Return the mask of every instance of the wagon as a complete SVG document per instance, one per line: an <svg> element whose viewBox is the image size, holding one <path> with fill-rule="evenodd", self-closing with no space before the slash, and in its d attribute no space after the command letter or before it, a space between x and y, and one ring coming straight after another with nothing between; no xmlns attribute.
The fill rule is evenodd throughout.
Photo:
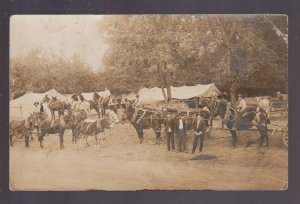
<svg viewBox="0 0 300 204"><path fill-rule="evenodd" d="M288 146L288 124L283 124L285 125L274 125L275 127L273 130L271 135L274 136L272 135L276 135L281 136L283 143L287 148Z"/></svg>

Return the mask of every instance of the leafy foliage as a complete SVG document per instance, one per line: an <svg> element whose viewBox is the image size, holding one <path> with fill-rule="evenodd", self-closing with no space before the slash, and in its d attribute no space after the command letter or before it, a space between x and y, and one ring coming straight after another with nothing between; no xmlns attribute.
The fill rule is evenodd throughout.
<svg viewBox="0 0 300 204"><path fill-rule="evenodd" d="M232 16L204 15L117 15L113 16L106 16L98 25L109 47L103 59L105 70L101 72L93 72L80 56L74 55L71 59L61 58L51 55L40 49L32 50L25 55L12 58L10 64L10 85L13 99L28 91L41 92L54 88L63 93L87 92L100 91L107 87L115 94L125 93L136 91L142 87L151 87L158 86L162 88L166 87L168 91L164 95L166 99L171 98L170 85L176 86L215 83L219 89L229 92L234 96L238 91L249 95L254 94L271 94L279 90L283 92L287 91L287 43L286 39L287 33L287 20L285 16L245 15L241 16L237 15Z"/></svg>

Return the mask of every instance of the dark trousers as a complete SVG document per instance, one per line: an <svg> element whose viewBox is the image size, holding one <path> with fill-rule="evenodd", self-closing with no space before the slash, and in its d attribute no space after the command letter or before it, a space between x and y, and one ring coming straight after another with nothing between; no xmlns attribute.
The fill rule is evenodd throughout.
<svg viewBox="0 0 300 204"><path fill-rule="evenodd" d="M266 139L266 146L270 145L269 144L269 140L266 126L262 125L257 125L258 130L260 134L260 141L259 145L262 145Z"/></svg>
<svg viewBox="0 0 300 204"><path fill-rule="evenodd" d="M194 140L192 152L193 154L195 151L197 146L199 141L200 141L199 152L202 152L204 140L204 134L197 135L195 134L194 136Z"/></svg>
<svg viewBox="0 0 300 204"><path fill-rule="evenodd" d="M182 151L186 151L186 135L182 129L180 131L179 129L177 133L178 143L180 153Z"/></svg>
<svg viewBox="0 0 300 204"><path fill-rule="evenodd" d="M238 130L242 128L240 128L240 123L242 115L243 115L244 111L242 112L237 111L236 114L234 124L232 129L234 130Z"/></svg>
<svg viewBox="0 0 300 204"><path fill-rule="evenodd" d="M174 134L171 132L166 132L167 136L167 145L169 151L170 149L171 144L172 146L172 150L175 150L174 138Z"/></svg>
<svg viewBox="0 0 300 204"><path fill-rule="evenodd" d="M25 147L29 147L29 139L30 135L27 133L25 133Z"/></svg>

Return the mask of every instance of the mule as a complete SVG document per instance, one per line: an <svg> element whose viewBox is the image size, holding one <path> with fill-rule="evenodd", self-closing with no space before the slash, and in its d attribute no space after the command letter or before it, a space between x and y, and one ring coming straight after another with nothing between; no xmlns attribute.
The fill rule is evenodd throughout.
<svg viewBox="0 0 300 204"><path fill-rule="evenodd" d="M160 143L161 131L163 120L161 116L157 113L156 112L144 109L139 109L133 106L134 105L129 105L126 110L125 108L126 119L130 120L130 122L135 129L137 133L139 140L140 145L143 141L144 132L142 131L145 129L153 129L153 132L154 130L156 136L156 140L155 144L159 144Z"/></svg>
<svg viewBox="0 0 300 204"><path fill-rule="evenodd" d="M100 97L99 100L99 107L101 111L101 117L104 117L106 113L105 110L109 108L110 97Z"/></svg>
<svg viewBox="0 0 300 204"><path fill-rule="evenodd" d="M216 106L215 115L216 116L220 116L226 126L230 131L232 138L232 143L233 147L236 147L238 137L237 132L237 131L248 130L253 127L257 127L253 122L256 116L256 111L257 107L251 106L247 107L241 114L240 112L240 117L239 122L236 121L237 117L234 109L225 101L220 100L222 101L217 102L220 103ZM267 119L265 122L266 131L267 129L268 120L267 113L262 109L263 115L264 113ZM266 139L267 145L269 142L268 135L266 132Z"/></svg>
<svg viewBox="0 0 300 204"><path fill-rule="evenodd" d="M76 128L77 124L81 122L86 119L87 119L87 115L86 112L81 110L82 111L73 111L72 113L74 116L74 118L72 126L70 127L72 130L72 143L76 143L77 141L78 130Z"/></svg>
<svg viewBox="0 0 300 204"><path fill-rule="evenodd" d="M71 114L67 114L67 115L62 116L58 119L50 120L51 119L42 120L39 125L39 128L40 132L38 136L38 141L40 142L40 146L42 150L43 148L43 141L46 134L54 134L58 133L59 137L60 149L63 149L64 147L63 140L65 129L72 129L74 126L75 116Z"/></svg>
<svg viewBox="0 0 300 204"><path fill-rule="evenodd" d="M41 104L46 103L47 103L49 109L51 113L51 117L54 121L55 117L55 111L57 111L59 117L63 115L65 110L70 108L69 104L65 103L67 102L62 102L56 99L56 97L52 97L52 99L51 99L46 95L42 100Z"/></svg>
<svg viewBox="0 0 300 204"><path fill-rule="evenodd" d="M76 137L79 138L81 138L79 144L78 145L78 149L79 149L82 142L82 140L84 140L85 139L87 147L88 145L89 147L88 138L90 136L94 136L95 138L95 150L97 150L99 146L99 142L101 142L102 144L106 131L106 129L108 129L112 128L112 124L113 125L109 117L105 117L98 119L94 120L86 119L79 122L76 126L76 130L77 134ZM83 135L82 138L81 137L81 135Z"/></svg>
<svg viewBox="0 0 300 204"><path fill-rule="evenodd" d="M29 117L24 120L13 120L9 122L9 138L10 146L13 146L13 137L15 137L19 135L21 135L20 139L21 138L24 136L25 140L25 147L29 147L29 138L30 136L32 141L33 139L31 132L36 128L37 130L38 128L38 118L41 117L43 117L38 114L31 114Z"/></svg>

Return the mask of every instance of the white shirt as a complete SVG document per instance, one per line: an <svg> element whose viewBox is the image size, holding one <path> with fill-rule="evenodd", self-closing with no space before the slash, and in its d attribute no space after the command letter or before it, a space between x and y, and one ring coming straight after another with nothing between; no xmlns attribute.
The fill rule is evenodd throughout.
<svg viewBox="0 0 300 204"><path fill-rule="evenodd" d="M245 100L243 99L242 98L239 102L238 107L236 107L240 110L238 111L244 111L245 110L247 105Z"/></svg>
<svg viewBox="0 0 300 204"><path fill-rule="evenodd" d="M32 113L36 113L40 112L40 106L38 105L39 106L34 106L34 108L32 112Z"/></svg>
<svg viewBox="0 0 300 204"><path fill-rule="evenodd" d="M183 129L183 120L181 119L179 119L179 129Z"/></svg>

